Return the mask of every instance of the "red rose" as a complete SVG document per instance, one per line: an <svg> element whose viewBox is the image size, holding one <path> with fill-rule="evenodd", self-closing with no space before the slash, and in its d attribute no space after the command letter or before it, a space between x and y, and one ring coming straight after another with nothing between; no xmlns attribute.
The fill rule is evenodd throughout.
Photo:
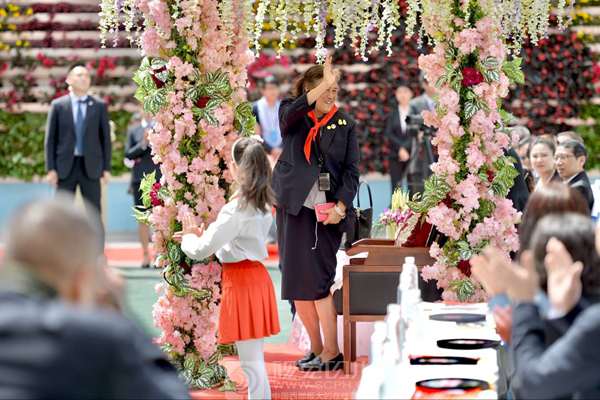
<svg viewBox="0 0 600 400"><path fill-rule="evenodd" d="M156 191L160 190L161 186L161 183L159 182L155 182L152 186L153 191Z"/></svg>
<svg viewBox="0 0 600 400"><path fill-rule="evenodd" d="M494 181L495 176L494 172L490 170L489 170L486 172L488 180L490 183Z"/></svg>
<svg viewBox="0 0 600 400"><path fill-rule="evenodd" d="M468 260L462 260L458 263L457 267L462 273L468 277L472 276L471 275L471 268L470 261Z"/></svg>
<svg viewBox="0 0 600 400"><path fill-rule="evenodd" d="M462 83L463 87L468 87L476 85L484 81L484 77L478 70L472 67L465 67L462 71L463 78Z"/></svg>
<svg viewBox="0 0 600 400"><path fill-rule="evenodd" d="M207 96L201 96L195 103L196 106L202 109L203 108L205 108L209 100L210 102L211 98Z"/></svg>

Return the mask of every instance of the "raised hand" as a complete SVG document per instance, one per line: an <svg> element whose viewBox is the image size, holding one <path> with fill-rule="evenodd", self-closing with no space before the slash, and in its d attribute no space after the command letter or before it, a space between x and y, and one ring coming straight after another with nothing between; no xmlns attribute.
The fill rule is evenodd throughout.
<svg viewBox="0 0 600 400"><path fill-rule="evenodd" d="M561 313L566 314L576 305L580 298L582 293L582 288L581 275L584 265L580 262L573 262L572 258L562 242L552 237L548 242L546 247L547 253L545 260L545 266L547 273L548 298L553 308Z"/></svg>
<svg viewBox="0 0 600 400"><path fill-rule="evenodd" d="M323 75L323 79L325 83L329 86L333 85L338 81L340 73L339 70L333 68L332 63L332 56L329 54L326 58L324 65Z"/></svg>

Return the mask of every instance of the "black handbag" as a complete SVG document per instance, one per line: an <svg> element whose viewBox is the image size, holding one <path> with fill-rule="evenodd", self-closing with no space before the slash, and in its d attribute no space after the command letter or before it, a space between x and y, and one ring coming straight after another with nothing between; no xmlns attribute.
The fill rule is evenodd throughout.
<svg viewBox="0 0 600 400"><path fill-rule="evenodd" d="M346 236L343 245L346 250L353 246L352 244L361 239L369 238L371 236L373 209L373 205L371 189L367 182L360 180L357 192L357 207L353 207L347 211L345 231ZM369 196L369 208L361 208L360 199L360 190L362 185L366 185Z"/></svg>

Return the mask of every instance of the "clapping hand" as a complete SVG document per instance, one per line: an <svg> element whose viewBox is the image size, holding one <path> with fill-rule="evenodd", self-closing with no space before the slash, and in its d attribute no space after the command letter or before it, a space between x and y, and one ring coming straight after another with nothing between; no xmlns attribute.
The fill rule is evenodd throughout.
<svg viewBox="0 0 600 400"><path fill-rule="evenodd" d="M515 301L529 302L533 300L539 288L539 279L534 265L532 252L528 251L524 252L521 257L521 266L511 264L504 253L497 248L489 247L484 250L482 254L473 258L471 261L473 275L481 282L488 294L493 295L501 293L506 293Z"/></svg>
<svg viewBox="0 0 600 400"><path fill-rule="evenodd" d="M573 262L572 258L562 242L552 237L548 242L546 247L547 253L545 259L545 266L547 273L547 278L548 298L553 308L561 313L565 314L575 307L581 296L582 290L581 274L583 269L583 264L580 262Z"/></svg>

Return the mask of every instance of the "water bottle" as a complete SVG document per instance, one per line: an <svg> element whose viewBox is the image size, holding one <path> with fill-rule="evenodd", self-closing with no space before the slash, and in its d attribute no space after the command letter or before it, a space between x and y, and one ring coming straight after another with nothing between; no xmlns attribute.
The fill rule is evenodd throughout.
<svg viewBox="0 0 600 400"><path fill-rule="evenodd" d="M405 258L401 273L400 272L399 282L397 290L397 303L402 305L402 292L409 289L412 289L416 278L416 288L418 288L418 272L416 266L414 257L409 256Z"/></svg>
<svg viewBox="0 0 600 400"><path fill-rule="evenodd" d="M374 331L371 337L371 345L369 351L369 364L377 367L381 365L381 361L383 352L383 346L386 339L387 333L387 324L383 321L376 321L374 325Z"/></svg>
<svg viewBox="0 0 600 400"><path fill-rule="evenodd" d="M401 351L400 347L401 341L400 335L401 311L401 306L398 304L388 304L387 309L386 323L387 331L387 335L386 342L390 342L393 354L391 355L398 363L401 356Z"/></svg>

